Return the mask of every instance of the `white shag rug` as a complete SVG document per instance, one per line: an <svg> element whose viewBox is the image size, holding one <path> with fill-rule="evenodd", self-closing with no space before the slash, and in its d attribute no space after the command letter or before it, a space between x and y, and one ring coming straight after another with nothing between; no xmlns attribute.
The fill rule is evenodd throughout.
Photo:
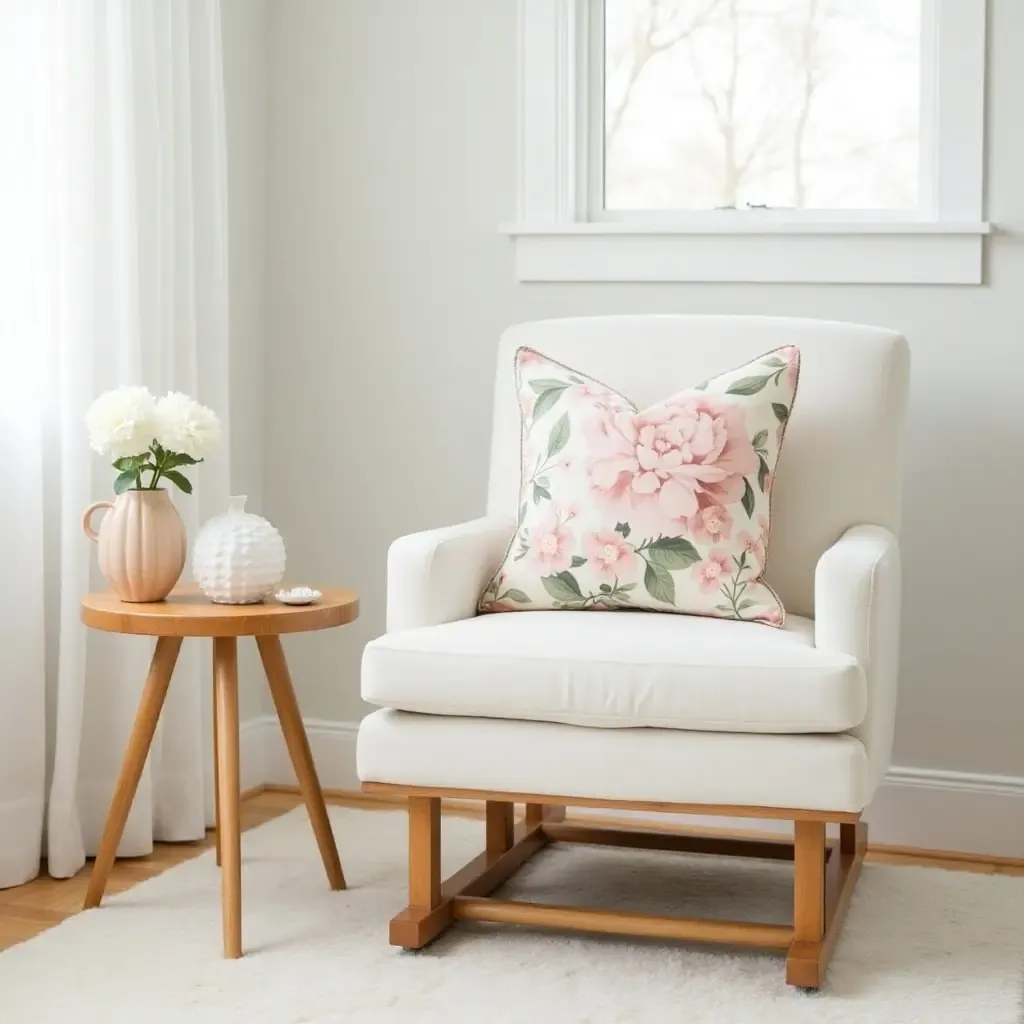
<svg viewBox="0 0 1024 1024"><path fill-rule="evenodd" d="M243 841L243 959L222 960L219 875L210 851L0 954L0 1019L6 1024L149 1024L369 1022L621 1024L846 1024L1017 1024L1024 1019L1024 879L866 864L822 993L808 994L786 987L781 956L461 923L419 954L391 948L387 940L389 918L405 905L406 827L404 813L330 808L350 890L330 893L305 813L301 808L245 834ZM535 856L503 892L547 902L600 904L657 912L787 921L791 896L790 868L765 862L556 845ZM483 836L482 822L446 817L443 825L446 874L479 852Z"/></svg>

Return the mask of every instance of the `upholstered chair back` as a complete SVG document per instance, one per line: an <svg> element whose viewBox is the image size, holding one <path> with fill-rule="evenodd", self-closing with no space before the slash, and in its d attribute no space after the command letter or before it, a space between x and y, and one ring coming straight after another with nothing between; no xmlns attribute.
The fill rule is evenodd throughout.
<svg viewBox="0 0 1024 1024"><path fill-rule="evenodd" d="M812 616L814 572L818 558L849 526L874 523L898 533L900 523L903 433L909 365L908 343L896 332L862 325L801 319L700 315L630 315L549 320L522 324L508 329L501 338L497 369L487 510L493 514L516 515L520 480L520 417L514 380L514 355L519 346L529 347L597 379L630 398L640 409L777 347L796 344L802 353L799 387L773 487L767 581L775 588L788 611Z"/></svg>

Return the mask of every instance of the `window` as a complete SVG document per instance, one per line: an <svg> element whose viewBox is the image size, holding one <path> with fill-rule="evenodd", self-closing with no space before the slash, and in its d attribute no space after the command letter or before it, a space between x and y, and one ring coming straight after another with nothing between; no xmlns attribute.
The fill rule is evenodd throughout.
<svg viewBox="0 0 1024 1024"><path fill-rule="evenodd" d="M603 207L606 211L733 209L909 210L918 207L919 179L921 45L919 0L607 0L598 5L594 28L600 50L596 65L604 100L594 108L605 124L595 135L603 168Z"/></svg>
<svg viewBox="0 0 1024 1024"><path fill-rule="evenodd" d="M518 222L505 230L516 238L518 275L525 280L684 280L979 283L983 239L988 230L981 210L985 0L520 0L520 180Z"/></svg>

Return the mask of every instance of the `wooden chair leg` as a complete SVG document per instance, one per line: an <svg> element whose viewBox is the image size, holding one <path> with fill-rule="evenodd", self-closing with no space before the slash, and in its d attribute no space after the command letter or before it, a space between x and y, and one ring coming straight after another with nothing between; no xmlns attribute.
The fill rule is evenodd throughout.
<svg viewBox="0 0 1024 1024"><path fill-rule="evenodd" d="M842 854L856 854L858 845L858 835L865 831L858 824L840 823L840 850Z"/></svg>
<svg viewBox="0 0 1024 1024"><path fill-rule="evenodd" d="M543 821L557 823L564 821L566 814L566 808L559 805L526 803L525 808L525 820L529 825L538 824Z"/></svg>
<svg viewBox="0 0 1024 1024"><path fill-rule="evenodd" d="M219 745L218 704L216 682L216 660L215 647L213 647L214 655L213 684L211 688L213 699L212 721L213 733L214 796L215 812L215 857L216 865L220 868L222 861L221 845L222 829L220 813L219 784Z"/></svg>
<svg viewBox="0 0 1024 1024"><path fill-rule="evenodd" d="M441 867L440 860L441 838L441 798L431 797L410 797L408 803L409 837L409 899L411 908L430 909L438 906L441 901Z"/></svg>
<svg viewBox="0 0 1024 1024"><path fill-rule="evenodd" d="M489 854L499 855L512 848L513 843L514 821L514 804L510 802L486 801L485 806L486 832L486 849Z"/></svg>
<svg viewBox="0 0 1024 1024"><path fill-rule="evenodd" d="M331 889L344 890L346 886L339 855L299 708L279 636L256 636L257 643L281 727L317 842Z"/></svg>
<svg viewBox="0 0 1024 1024"><path fill-rule="evenodd" d="M224 954L228 959L242 956L241 926L241 867L239 793L239 738L237 664L237 643L234 637L214 639L214 682L217 728L219 834L222 863L222 914Z"/></svg>
<svg viewBox="0 0 1024 1024"><path fill-rule="evenodd" d="M440 872L440 850L441 798L409 794L408 799L409 839L409 906L392 918L389 928L390 944L412 950L422 949L448 929L456 918L456 906L463 897L473 899L485 897L498 888L532 856L546 846L548 840L538 824L519 823L509 833L507 827L512 819L512 801L493 801L486 803L487 849L442 883Z"/></svg>
<svg viewBox="0 0 1024 1024"><path fill-rule="evenodd" d="M100 903L124 828L152 742L182 641L181 637L159 637L157 642L103 832L84 902L84 909L95 907Z"/></svg>
<svg viewBox="0 0 1024 1024"><path fill-rule="evenodd" d="M806 988L819 988L823 972L823 942L825 930L825 851L826 830L824 821L796 821L795 826L794 859L794 936L787 962L787 983Z"/></svg>

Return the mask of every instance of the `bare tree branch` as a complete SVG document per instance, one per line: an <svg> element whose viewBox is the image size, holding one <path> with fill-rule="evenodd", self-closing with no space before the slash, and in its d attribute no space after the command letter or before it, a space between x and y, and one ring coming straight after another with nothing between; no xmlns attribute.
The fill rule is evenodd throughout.
<svg viewBox="0 0 1024 1024"><path fill-rule="evenodd" d="M718 96L709 84L695 46L690 40L690 59L701 95L710 108L722 140L723 154L721 201L719 205L726 207L738 207L740 191L744 177L757 157L777 131L777 123L765 120L743 156L739 156L737 104L740 62L739 28L740 12L737 0L728 0L727 14L729 69L722 95Z"/></svg>
<svg viewBox="0 0 1024 1024"><path fill-rule="evenodd" d="M724 0L707 0L703 8L682 25L677 25L665 36L660 35L683 11L680 3L673 4L671 15L659 22L658 13L665 6L661 0L650 0L646 17L642 23L634 26L633 41L630 53L631 62L621 97L607 122L605 139L606 148L610 149L618 133L637 81L650 60L658 53L670 49L691 36L710 21Z"/></svg>
<svg viewBox="0 0 1024 1024"><path fill-rule="evenodd" d="M648 142L634 155L621 140L615 150L614 173L619 184L629 179L665 196L643 201L736 207L748 198L752 203L790 204L799 209L818 198L842 205L845 196L856 206L880 196L883 202L912 202L916 179L907 171L908 157L892 149L917 135L912 112L895 124L877 93L859 121L819 120L819 108L842 103L830 91L834 82L840 96L857 88L853 69L869 55L859 52L861 37L848 36L854 25L882 29L861 8L860 0L633 0L635 14L613 45L618 69L607 114L606 145L611 149L631 102L660 117L663 123L651 125L649 139L662 131L661 153ZM900 50L906 35L893 29L883 35L881 59L894 63L917 58ZM649 84L664 82L669 95L637 94L633 90L640 79ZM674 47L678 50L644 74L654 56ZM673 124L673 105L678 94L678 124ZM664 142L679 142L665 154Z"/></svg>
<svg viewBox="0 0 1024 1024"><path fill-rule="evenodd" d="M807 0L806 18L801 38L799 67L803 77L802 101L796 121L792 144L793 204L796 209L803 209L806 202L806 184L804 176L804 162L803 147L812 104L819 82L816 57L818 34L817 20L819 9L819 0Z"/></svg>

